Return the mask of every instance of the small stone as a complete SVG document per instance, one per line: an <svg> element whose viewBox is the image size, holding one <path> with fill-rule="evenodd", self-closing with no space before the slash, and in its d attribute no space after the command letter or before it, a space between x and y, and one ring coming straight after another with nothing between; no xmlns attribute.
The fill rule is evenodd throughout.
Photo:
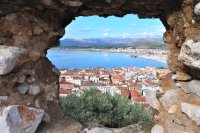
<svg viewBox="0 0 200 133"><path fill-rule="evenodd" d="M151 133L164 133L164 131L163 127L159 125L156 125L152 128Z"/></svg>
<svg viewBox="0 0 200 133"><path fill-rule="evenodd" d="M29 84L32 84L36 82L34 81L36 81L34 77L29 76L29 77L26 78L26 82Z"/></svg>
<svg viewBox="0 0 200 133"><path fill-rule="evenodd" d="M113 1L111 0L106 0L107 3L111 3Z"/></svg>
<svg viewBox="0 0 200 133"><path fill-rule="evenodd" d="M188 86L188 82L179 82L175 84L177 85L176 86L180 88L187 94L191 93L190 92Z"/></svg>
<svg viewBox="0 0 200 133"><path fill-rule="evenodd" d="M35 35L40 35L44 30L41 28L37 26L35 26L34 29L34 31L33 31Z"/></svg>
<svg viewBox="0 0 200 133"><path fill-rule="evenodd" d="M179 106L175 104L173 105L169 108L168 113L172 114L177 112L177 111L179 107Z"/></svg>
<svg viewBox="0 0 200 133"><path fill-rule="evenodd" d="M31 107L22 106L18 105L11 105L13 106L9 106L3 109L3 112L1 116L0 117L0 131L4 133L34 133L36 130L42 119L44 112L44 111L40 109L36 109Z"/></svg>
<svg viewBox="0 0 200 133"><path fill-rule="evenodd" d="M43 121L47 123L50 123L50 118L49 114L48 114L45 112L43 117L42 120Z"/></svg>
<svg viewBox="0 0 200 133"><path fill-rule="evenodd" d="M198 80L193 80L189 82L188 87L190 92L194 93L199 96L200 96L200 81Z"/></svg>
<svg viewBox="0 0 200 133"><path fill-rule="evenodd" d="M24 83L26 78L26 77L27 76L23 75L19 77L18 77L16 82L19 83Z"/></svg>
<svg viewBox="0 0 200 133"><path fill-rule="evenodd" d="M16 66L18 62L22 56L23 53L25 53L25 50L21 48L8 46L1 46L0 44L0 75L4 75L10 73Z"/></svg>
<svg viewBox="0 0 200 133"><path fill-rule="evenodd" d="M29 85L28 94L32 95L36 95L40 93L40 87L37 85Z"/></svg>
<svg viewBox="0 0 200 133"><path fill-rule="evenodd" d="M192 20L192 24L195 24L195 20Z"/></svg>
<svg viewBox="0 0 200 133"><path fill-rule="evenodd" d="M146 100L149 105L155 109L158 110L160 109L160 103L156 96L156 91L146 91Z"/></svg>
<svg viewBox="0 0 200 133"><path fill-rule="evenodd" d="M159 92L163 94L164 92L163 88L161 87L158 88Z"/></svg>
<svg viewBox="0 0 200 133"><path fill-rule="evenodd" d="M74 1L64 0L63 3L69 6L76 7L78 7L82 5L83 3L79 1Z"/></svg>
<svg viewBox="0 0 200 133"><path fill-rule="evenodd" d="M183 81L186 81L191 80L191 76L185 73L177 71L176 74L175 73L172 77L173 80Z"/></svg>
<svg viewBox="0 0 200 133"><path fill-rule="evenodd" d="M181 108L182 112L183 112L188 115L191 119L197 123L197 125L200 125L200 106L195 105L184 102L181 103Z"/></svg>
<svg viewBox="0 0 200 133"><path fill-rule="evenodd" d="M0 104L7 101L8 97L9 96L0 96Z"/></svg>
<svg viewBox="0 0 200 133"><path fill-rule="evenodd" d="M25 94L28 90L29 89L28 85L24 84L21 84L17 86L17 89L20 94Z"/></svg>
<svg viewBox="0 0 200 133"><path fill-rule="evenodd" d="M34 100L35 107L40 108L41 108L40 103L40 102L39 98L38 98Z"/></svg>
<svg viewBox="0 0 200 133"><path fill-rule="evenodd" d="M200 15L200 1L199 3L195 5L194 12L196 15Z"/></svg>

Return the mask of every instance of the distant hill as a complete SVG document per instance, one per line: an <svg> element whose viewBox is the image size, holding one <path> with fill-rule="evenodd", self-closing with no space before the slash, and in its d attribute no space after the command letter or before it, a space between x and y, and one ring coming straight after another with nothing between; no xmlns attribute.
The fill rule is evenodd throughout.
<svg viewBox="0 0 200 133"><path fill-rule="evenodd" d="M164 44L163 40L162 42L162 38L100 38L82 39L67 39L69 38L60 41L60 47L69 47L88 48L92 47L93 48L97 47L98 48L109 48L126 47L143 48L162 48L160 49L166 48L166 44Z"/></svg>

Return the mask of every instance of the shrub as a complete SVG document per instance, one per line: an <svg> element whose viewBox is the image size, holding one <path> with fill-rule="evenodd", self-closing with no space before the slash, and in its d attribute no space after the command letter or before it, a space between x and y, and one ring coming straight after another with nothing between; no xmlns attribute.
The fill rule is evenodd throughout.
<svg viewBox="0 0 200 133"><path fill-rule="evenodd" d="M103 94L99 93L96 89L90 89L92 90L86 92L79 97L74 94L71 95L66 97L60 98L60 102L65 112L74 118L82 122L96 122L105 126L114 128L127 126L128 125L140 122L141 121L148 121L148 122L152 121L152 116L149 115L145 110L142 105L137 104L131 105L129 105L126 98L122 95L118 95L112 96L108 94Z"/></svg>

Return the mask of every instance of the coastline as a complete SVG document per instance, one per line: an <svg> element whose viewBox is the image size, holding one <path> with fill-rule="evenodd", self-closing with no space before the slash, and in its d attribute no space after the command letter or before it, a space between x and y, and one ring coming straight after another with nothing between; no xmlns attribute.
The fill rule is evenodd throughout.
<svg viewBox="0 0 200 133"><path fill-rule="evenodd" d="M56 48L52 48L49 50L62 50L77 51L84 51L95 52L99 52L114 53L120 53L133 54L133 52L125 51L127 52L123 51L120 51L108 49L100 49L88 48L84 49L78 48L79 49L64 48L54 47ZM136 54L137 56L143 58L156 61L162 63L167 64L167 55L153 54L141 54L143 55L139 54Z"/></svg>
<svg viewBox="0 0 200 133"><path fill-rule="evenodd" d="M144 55L142 55L138 56L143 58L152 60L157 61L163 63L167 65L167 56L165 55L159 56L161 55L153 55L148 54Z"/></svg>

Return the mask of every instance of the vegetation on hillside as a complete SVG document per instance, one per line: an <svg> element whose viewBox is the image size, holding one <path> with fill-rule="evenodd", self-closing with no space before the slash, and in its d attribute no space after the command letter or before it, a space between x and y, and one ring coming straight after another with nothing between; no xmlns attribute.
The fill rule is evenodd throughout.
<svg viewBox="0 0 200 133"><path fill-rule="evenodd" d="M108 94L103 94L99 93L96 89L90 89L92 90L86 92L79 97L74 94L71 95L60 99L60 102L65 112L74 118L82 122L95 122L101 124L105 126L114 128L128 126L128 125L137 123L141 121L146 121L150 122L153 120L151 115L149 115L143 107L143 106L138 104L130 105L127 103L127 99L122 95L118 95L112 96Z"/></svg>
<svg viewBox="0 0 200 133"><path fill-rule="evenodd" d="M107 44L101 45L103 44L95 45L90 45L92 46L86 45L81 45L81 46L79 45L75 46L77 45L71 46L72 45L67 46L63 46L59 47L62 48L77 49L85 49L89 48L98 49L110 49L115 48L113 49L120 48L125 48L140 49L166 49L166 45L162 43L144 43L146 44L130 45L119 44L113 45Z"/></svg>

